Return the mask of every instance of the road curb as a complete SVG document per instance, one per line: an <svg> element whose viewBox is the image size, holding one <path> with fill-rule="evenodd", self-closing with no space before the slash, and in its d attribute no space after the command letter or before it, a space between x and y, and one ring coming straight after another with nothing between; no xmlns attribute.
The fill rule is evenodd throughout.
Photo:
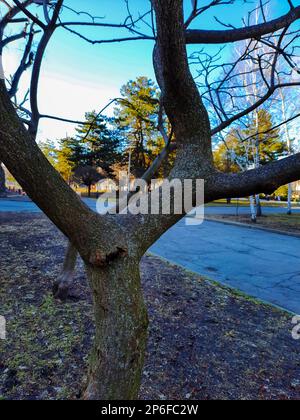
<svg viewBox="0 0 300 420"><path fill-rule="evenodd" d="M218 219L214 218L205 218L205 221L209 221L218 223L231 225L233 226L240 227L248 229L254 229L276 234L298 238L300 238L300 234L289 232L273 229L255 225L256 224L246 224L238 222L223 220Z"/></svg>
<svg viewBox="0 0 300 420"><path fill-rule="evenodd" d="M267 300L254 295L250 293L244 292L242 289L228 285L226 282L219 280L215 280L212 278L197 271L194 271L188 268L181 263L179 263L164 257L150 250L144 255L154 257L159 259L169 264L174 267L178 267L182 269L188 273L198 276L205 281L209 282L212 286L216 286L221 289L226 290L232 293L237 293L237 297L238 296L244 299L251 299L254 303L267 306L276 310L292 316L297 315L297 313L277 304L271 302Z"/></svg>

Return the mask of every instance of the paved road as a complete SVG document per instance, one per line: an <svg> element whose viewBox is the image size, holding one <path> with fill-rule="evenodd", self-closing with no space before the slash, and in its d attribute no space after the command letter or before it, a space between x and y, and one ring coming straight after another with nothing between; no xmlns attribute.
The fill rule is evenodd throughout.
<svg viewBox="0 0 300 420"><path fill-rule="evenodd" d="M207 221L201 226L186 226L184 219L168 232L151 248L152 252L197 273L207 276L226 285L233 287L253 296L300 314L300 260L299 255L300 239L253 229L254 230ZM0 211L19 211L40 212L39 208L30 202L20 202L5 200L0 200ZM208 207L206 211L209 214L219 214L225 211L235 213L235 208L223 207ZM270 207L263 209L267 212L284 212L284 209ZM95 200L85 200L90 207L94 209L95 205ZM247 212L248 208L240 207L241 212Z"/></svg>
<svg viewBox="0 0 300 420"><path fill-rule="evenodd" d="M240 290L250 295L297 313L300 314L300 260L299 255L300 239L253 229L248 229L206 221L202 226L186 226L183 220L161 238L152 248L152 252L184 267L190 270L207 276L224 284Z"/></svg>
<svg viewBox="0 0 300 420"><path fill-rule="evenodd" d="M15 199L0 199L0 211L5 212L32 212L36 213L41 212L41 211L38 206L28 199L17 198ZM94 210L96 210L96 201L92 199L84 199L84 200L88 205L88 206Z"/></svg>
<svg viewBox="0 0 300 420"><path fill-rule="evenodd" d="M5 212L39 212L41 211L34 203L30 201L26 201L10 200L0 199L0 211Z"/></svg>
<svg viewBox="0 0 300 420"><path fill-rule="evenodd" d="M28 199L17 199L0 199L0 211L17 212L40 212L40 209L32 202ZM215 205L211 206L206 206L205 213L209 215L227 214L229 215L242 214L249 214L249 207L245 206L238 206L240 207L232 206ZM263 211L265 214L276 213L280 213L285 214L287 210L285 207L263 207ZM83 200L88 204L88 206L94 210L96 209L96 202L95 200L87 198ZM300 212L300 206L295 206L293 209L294 212Z"/></svg>

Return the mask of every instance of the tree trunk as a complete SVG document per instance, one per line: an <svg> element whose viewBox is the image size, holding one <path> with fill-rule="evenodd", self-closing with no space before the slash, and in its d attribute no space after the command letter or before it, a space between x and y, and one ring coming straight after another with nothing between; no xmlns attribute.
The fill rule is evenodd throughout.
<svg viewBox="0 0 300 420"><path fill-rule="evenodd" d="M256 216L258 217L262 217L263 213L262 211L262 207L260 197L260 195L256 195Z"/></svg>
<svg viewBox="0 0 300 420"><path fill-rule="evenodd" d="M293 152L292 139L291 139L289 126L287 122L284 125L286 138L287 148L290 156L291 154L292 156ZM282 88L281 87L280 92L282 108L282 113L285 121L287 121L288 120L287 115L287 108L286 97ZM293 188L292 183L288 183L288 198L287 215L292 215L292 202Z"/></svg>
<svg viewBox="0 0 300 420"><path fill-rule="evenodd" d="M292 200L293 190L291 182L288 186L288 209L287 214L290 215L292 214Z"/></svg>
<svg viewBox="0 0 300 420"><path fill-rule="evenodd" d="M254 196L250 196L250 204L251 216L251 220L254 224L255 223L257 222L257 218L255 205L255 201Z"/></svg>
<svg viewBox="0 0 300 420"><path fill-rule="evenodd" d="M0 161L0 198L2 195L2 197L6 195L5 178L5 173L1 163Z"/></svg>
<svg viewBox="0 0 300 420"><path fill-rule="evenodd" d="M117 261L105 268L97 268L87 265L87 272L93 296L95 313L96 333L94 345L90 359L88 385L84 395L85 400L130 400L137 399L140 386L141 377L144 361L144 357L147 340L148 317L142 294L138 261L129 259Z"/></svg>
<svg viewBox="0 0 300 420"><path fill-rule="evenodd" d="M69 242L67 250L64 261L63 270L57 281L53 284L53 294L55 298L65 301L69 297L70 289L72 285L74 277L77 258L78 252L75 246L70 242Z"/></svg>
<svg viewBox="0 0 300 420"><path fill-rule="evenodd" d="M255 167L258 168L260 167L260 160L261 162L260 155L260 142L259 135L256 136L255 151ZM256 203L256 216L258 217L262 217L263 213L262 212L262 208L259 194L257 194L255 195ZM257 134L259 131L259 116L258 111L255 112L256 120L256 126ZM256 82L255 84L255 91L256 89ZM256 79L256 75L254 75L255 77Z"/></svg>

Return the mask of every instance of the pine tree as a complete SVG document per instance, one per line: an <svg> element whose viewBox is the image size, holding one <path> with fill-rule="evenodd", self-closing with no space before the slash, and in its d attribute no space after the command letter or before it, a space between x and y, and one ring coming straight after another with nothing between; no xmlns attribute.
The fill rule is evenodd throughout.
<svg viewBox="0 0 300 420"><path fill-rule="evenodd" d="M245 137L253 136L253 141L258 140L259 150L260 164L263 165L272 161L277 160L281 157L287 155L287 147L285 142L280 136L280 129L271 129L274 125L271 115L268 110L264 109L260 109L258 112L258 131L257 128L257 124L254 117L250 122L249 127L243 131L244 138ZM253 154L251 152L250 157L251 160L255 161Z"/></svg>
<svg viewBox="0 0 300 420"><path fill-rule="evenodd" d="M57 147L54 142L50 140L47 140L43 142L39 142L39 146L42 151L52 165L55 167L57 160Z"/></svg>
<svg viewBox="0 0 300 420"><path fill-rule="evenodd" d="M59 141L59 148L57 151L57 162L55 166L58 171L69 185L71 183L72 175L75 168L75 164L72 158L74 158L74 151L72 148L73 143L73 139L69 138L66 138Z"/></svg>
<svg viewBox="0 0 300 420"><path fill-rule="evenodd" d="M214 152L215 162L218 169L224 172L239 172L241 169L246 170L249 166L254 165L256 157L256 143L258 143L260 165L264 165L272 161L277 160L281 157L287 155L287 148L284 140L280 138L280 129L271 129L274 126L271 114L265 109L258 110L258 125L254 117L250 121L247 128L238 128L232 129L225 139L225 143L221 143Z"/></svg>
<svg viewBox="0 0 300 420"><path fill-rule="evenodd" d="M115 110L115 123L121 127L123 127L127 142L127 147L126 154L131 153L131 167L132 173L136 176L141 176L148 168L154 157L150 158L153 145L159 141L159 137L157 129L157 122L159 110L159 98L160 94L158 89L152 80L145 77L139 77L134 81L130 81L120 89L123 100L119 102L119 106Z"/></svg>
<svg viewBox="0 0 300 420"><path fill-rule="evenodd" d="M122 143L123 139L119 130L113 127L112 123L112 119L97 115L95 111L86 114L86 118L87 124L77 128L77 136L69 143L72 153L70 160L74 163L76 167L90 166L95 168L99 167L103 170L110 176L112 175L112 167L121 160Z"/></svg>
<svg viewBox="0 0 300 420"><path fill-rule="evenodd" d="M221 171L225 173L232 173L239 172L240 168L236 161L236 156L240 156L242 152L236 135L236 131L232 130L226 139L226 144L222 142L218 146L214 152L214 159L216 167Z"/></svg>

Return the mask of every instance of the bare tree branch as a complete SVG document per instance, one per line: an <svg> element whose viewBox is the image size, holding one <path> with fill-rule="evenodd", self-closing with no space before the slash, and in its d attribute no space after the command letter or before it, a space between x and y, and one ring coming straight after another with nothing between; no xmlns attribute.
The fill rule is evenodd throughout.
<svg viewBox="0 0 300 420"><path fill-rule="evenodd" d="M186 30L186 40L187 44L219 44L230 43L243 40L259 38L265 35L274 33L286 27L300 19L300 6L297 7L293 8L285 15L277 19L272 20L268 22L243 28L222 31L216 30L217 31L199 30Z"/></svg>

